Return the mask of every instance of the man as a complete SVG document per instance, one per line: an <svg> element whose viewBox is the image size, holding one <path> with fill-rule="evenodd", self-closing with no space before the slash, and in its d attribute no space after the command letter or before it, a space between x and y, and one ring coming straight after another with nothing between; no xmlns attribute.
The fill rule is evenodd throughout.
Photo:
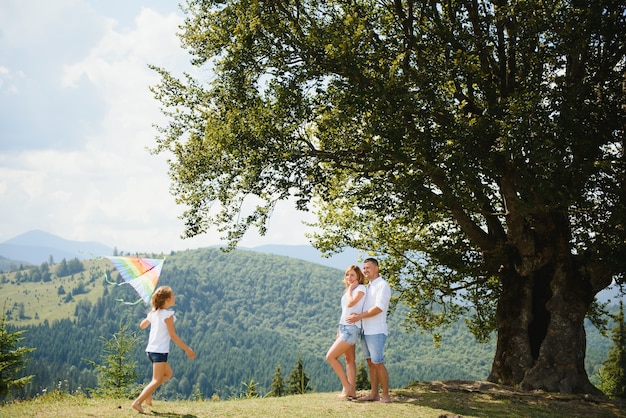
<svg viewBox="0 0 626 418"><path fill-rule="evenodd" d="M363 332L362 343L363 352L368 364L370 374L371 390L370 394L358 399L362 401L371 401L390 402L388 372L384 364L384 346L387 336L387 315L391 294L390 286L384 279L379 276L379 270L378 261L373 258L367 258L363 265L363 273L369 281L362 313L354 313L349 316L347 322L351 324L362 320L362 328ZM378 392L379 383L382 389L382 395Z"/></svg>

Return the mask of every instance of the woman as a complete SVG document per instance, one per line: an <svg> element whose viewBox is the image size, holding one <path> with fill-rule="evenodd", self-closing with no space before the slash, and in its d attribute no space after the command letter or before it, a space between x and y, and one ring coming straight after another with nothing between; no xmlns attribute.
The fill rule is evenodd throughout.
<svg viewBox="0 0 626 418"><path fill-rule="evenodd" d="M351 265L346 271L344 277L345 289L341 299L341 304L342 310L337 337L335 341L326 354L326 359L338 376L342 384L342 388L341 397L345 397L352 398L356 397L356 388L355 384L356 378L355 349L355 345L360 336L361 330L361 326L360 322L353 324L347 324L346 317L352 313L360 313L362 310L366 289L364 285L365 278L360 268L355 265ZM342 355L345 356L346 369L345 371L339 359Z"/></svg>

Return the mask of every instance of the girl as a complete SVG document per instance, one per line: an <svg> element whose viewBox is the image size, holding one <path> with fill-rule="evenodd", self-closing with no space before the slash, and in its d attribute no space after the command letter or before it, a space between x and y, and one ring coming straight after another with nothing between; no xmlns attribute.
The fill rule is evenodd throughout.
<svg viewBox="0 0 626 418"><path fill-rule="evenodd" d="M337 338L326 354L326 359L338 376L342 384L342 393L338 396L352 398L356 397L356 381L355 345L359 338L361 333L360 322L355 324L348 324L346 321L347 316L354 312L359 313L362 311L366 289L364 285L364 276L360 268L355 265L351 265L346 271L344 277L345 289L341 299L341 304L342 310ZM344 371L343 367L339 359L340 355L345 355L346 370Z"/></svg>
<svg viewBox="0 0 626 418"><path fill-rule="evenodd" d="M145 401L147 405L152 405L152 396L154 391L173 376L173 371L167 361L169 350L170 340L172 340L181 348L182 348L190 359L194 359L196 355L192 349L184 343L176 333L174 323L175 319L174 312L167 309L175 304L175 298L172 289L168 286L161 286L152 295L151 302L153 309L140 324L140 329L145 329L150 325L149 341L145 351L153 366L153 376L151 382L146 386L138 397L132 404L132 408L143 414L142 403Z"/></svg>

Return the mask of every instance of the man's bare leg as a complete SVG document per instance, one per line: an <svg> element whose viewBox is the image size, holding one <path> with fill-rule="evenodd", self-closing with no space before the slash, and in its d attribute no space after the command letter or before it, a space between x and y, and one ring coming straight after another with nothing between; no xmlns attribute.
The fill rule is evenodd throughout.
<svg viewBox="0 0 626 418"><path fill-rule="evenodd" d="M386 403L390 402L391 400L389 393L389 381L388 372L384 363L376 364L372 363L373 368L376 369L376 373L378 382L379 382L382 389L382 393L380 397L380 401Z"/></svg>
<svg viewBox="0 0 626 418"><path fill-rule="evenodd" d="M357 400L362 401L378 401L379 399L378 386L379 382L378 371L374 363L372 363L370 358L367 358L367 361L370 374L371 390L369 395L362 397Z"/></svg>

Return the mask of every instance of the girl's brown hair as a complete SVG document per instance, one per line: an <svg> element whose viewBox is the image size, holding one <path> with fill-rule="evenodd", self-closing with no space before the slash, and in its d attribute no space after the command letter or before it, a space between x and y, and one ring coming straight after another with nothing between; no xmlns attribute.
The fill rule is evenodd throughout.
<svg viewBox="0 0 626 418"><path fill-rule="evenodd" d="M347 286L349 285L345 279L346 276L348 272L352 270L355 271L355 272L357 276L357 280L359 284L364 284L365 280L365 276L364 275L359 267L355 265L351 265L345 270L344 277L344 282Z"/></svg>
<svg viewBox="0 0 626 418"><path fill-rule="evenodd" d="M164 307L165 301L171 297L173 293L172 289L168 286L161 286L156 289L151 298L151 303L155 310L161 309Z"/></svg>

